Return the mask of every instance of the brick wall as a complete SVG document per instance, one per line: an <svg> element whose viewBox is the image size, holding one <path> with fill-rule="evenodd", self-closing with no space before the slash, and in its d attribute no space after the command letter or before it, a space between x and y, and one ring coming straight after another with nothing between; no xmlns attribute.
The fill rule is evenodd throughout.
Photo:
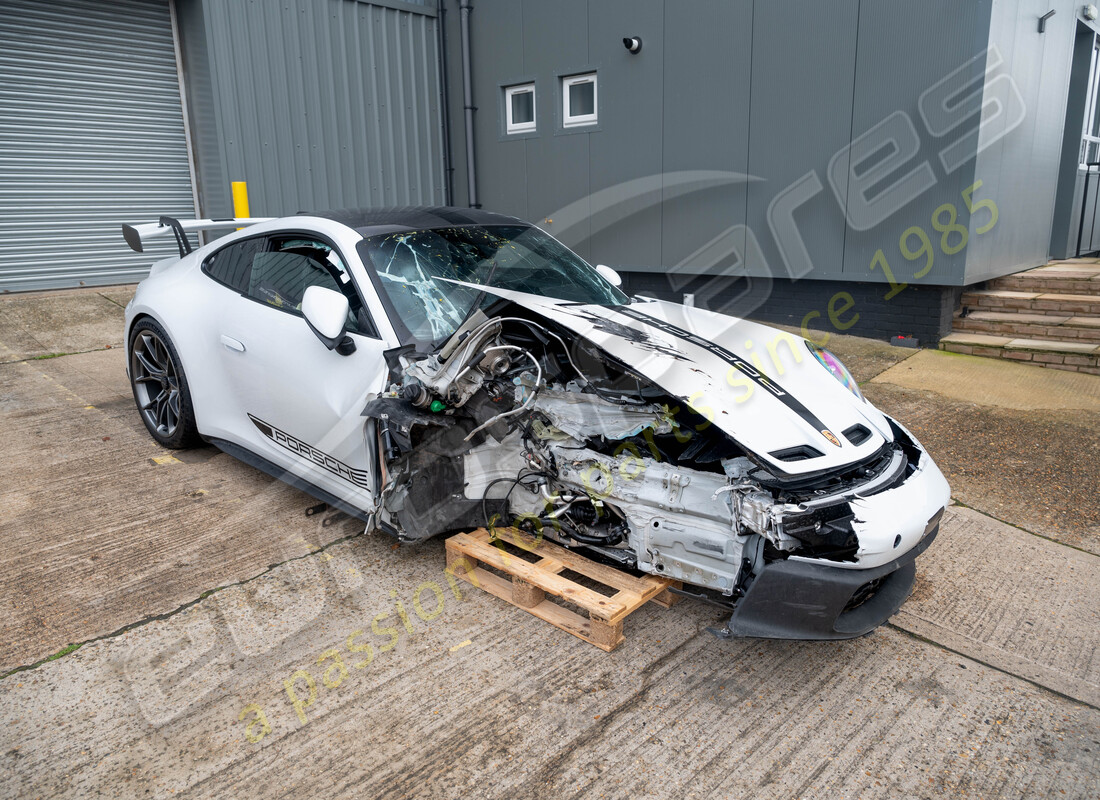
<svg viewBox="0 0 1100 800"><path fill-rule="evenodd" d="M694 293L696 306L762 321L798 326L805 324L810 330L829 331L886 340L895 335L915 335L922 346L934 345L951 330L952 318L962 290L954 287L910 285L888 300L884 297L892 288L887 285L837 281L789 280L754 281L743 278L718 278L646 273L624 273L624 289L629 294L639 294L681 302L685 293Z"/></svg>

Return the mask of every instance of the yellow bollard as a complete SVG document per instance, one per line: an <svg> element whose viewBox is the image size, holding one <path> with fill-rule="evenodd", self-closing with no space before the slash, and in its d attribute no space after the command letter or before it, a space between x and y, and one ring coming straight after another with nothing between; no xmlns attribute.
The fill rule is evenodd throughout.
<svg viewBox="0 0 1100 800"><path fill-rule="evenodd" d="M250 216L247 190L247 183L243 181L235 181L231 183L234 213L234 218L247 218Z"/></svg>

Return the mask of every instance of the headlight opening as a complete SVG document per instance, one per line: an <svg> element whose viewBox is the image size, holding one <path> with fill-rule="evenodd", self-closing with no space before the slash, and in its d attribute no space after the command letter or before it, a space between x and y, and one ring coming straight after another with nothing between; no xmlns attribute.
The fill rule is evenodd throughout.
<svg viewBox="0 0 1100 800"><path fill-rule="evenodd" d="M864 399L857 382L851 373L837 357L827 350L806 340L806 345L817 361L827 370L846 388L862 401Z"/></svg>

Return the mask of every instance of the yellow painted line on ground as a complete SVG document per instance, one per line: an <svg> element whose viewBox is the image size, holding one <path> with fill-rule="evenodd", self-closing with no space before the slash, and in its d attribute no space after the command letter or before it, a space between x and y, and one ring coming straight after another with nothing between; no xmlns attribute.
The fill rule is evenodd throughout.
<svg viewBox="0 0 1100 800"><path fill-rule="evenodd" d="M180 460L170 455L164 455L166 456L155 457L150 460L157 465L166 465L176 463L182 463Z"/></svg>
<svg viewBox="0 0 1100 800"><path fill-rule="evenodd" d="M472 640L468 639L460 643L449 648L449 652L455 652L462 648L472 644Z"/></svg>

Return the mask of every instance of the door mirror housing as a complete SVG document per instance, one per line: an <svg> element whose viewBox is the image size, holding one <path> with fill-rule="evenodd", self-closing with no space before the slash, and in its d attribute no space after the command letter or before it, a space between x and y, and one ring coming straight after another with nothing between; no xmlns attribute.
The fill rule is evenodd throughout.
<svg viewBox="0 0 1100 800"><path fill-rule="evenodd" d="M617 287L621 287L622 283L622 278L618 272L607 265L599 264L595 268L598 273L613 286Z"/></svg>
<svg viewBox="0 0 1100 800"><path fill-rule="evenodd" d="M342 355L349 355L356 350L354 342L346 332L346 323L349 311L349 301L342 293L320 286L313 285L307 288L304 293L301 308L306 323L316 336L329 350L333 350Z"/></svg>

